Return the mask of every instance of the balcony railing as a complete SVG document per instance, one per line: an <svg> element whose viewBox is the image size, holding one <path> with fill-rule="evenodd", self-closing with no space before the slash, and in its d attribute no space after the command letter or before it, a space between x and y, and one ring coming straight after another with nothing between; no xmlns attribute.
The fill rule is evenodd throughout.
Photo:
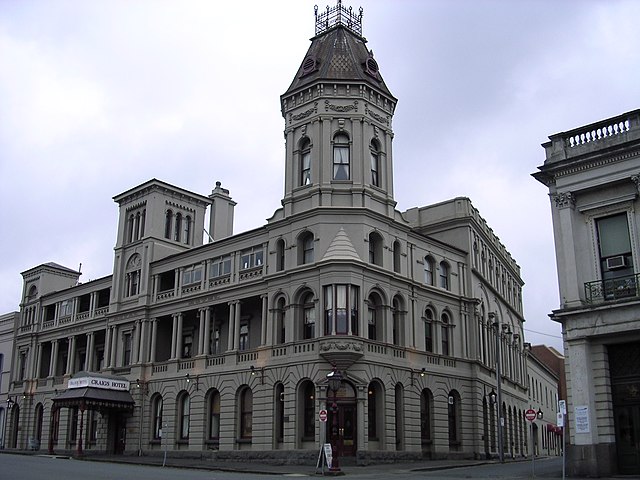
<svg viewBox="0 0 640 480"><path fill-rule="evenodd" d="M587 303L594 304L623 299L631 299L640 297L640 274L633 274L635 275L623 276L616 278L589 282L585 283L585 298Z"/></svg>

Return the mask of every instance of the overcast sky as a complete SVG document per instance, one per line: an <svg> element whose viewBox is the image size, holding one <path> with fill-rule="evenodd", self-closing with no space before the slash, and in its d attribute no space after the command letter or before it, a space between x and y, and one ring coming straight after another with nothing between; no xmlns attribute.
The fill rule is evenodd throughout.
<svg viewBox="0 0 640 480"><path fill-rule="evenodd" d="M235 233L260 226L279 207L284 187L284 125L278 99L291 82L314 34L314 3L324 8L328 3L315 0L244 1L0 0L0 253L0 314L19 309L22 281L20 272L47 261L82 269L84 282L111 274L118 208L112 197L153 177L207 196L219 179L237 202ZM400 210L467 195L523 269L526 340L562 348L559 326L547 318L559 305L549 201L546 188L529 176L545 161L541 144L549 136L640 107L640 64L638 60L640 1L487 0L344 0L344 5L364 9L363 30L389 88L399 100L394 119L395 196Z"/></svg>

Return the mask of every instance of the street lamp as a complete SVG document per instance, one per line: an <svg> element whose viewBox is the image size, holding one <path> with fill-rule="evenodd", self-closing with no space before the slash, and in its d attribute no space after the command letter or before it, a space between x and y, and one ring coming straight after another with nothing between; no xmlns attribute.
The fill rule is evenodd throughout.
<svg viewBox="0 0 640 480"><path fill-rule="evenodd" d="M342 375L334 365L333 371L328 374L327 373L328 389L333 392L332 413L332 433L331 437L332 449L332 462L329 471L335 474L341 472L339 465L339 448L340 444L338 438L338 418L337 397L337 393L341 386L342 380L343 379Z"/></svg>
<svg viewBox="0 0 640 480"><path fill-rule="evenodd" d="M500 323L496 318L496 312L489 312L488 316L492 323L492 325L495 329L495 344L496 366L496 373L497 393L495 398L498 415L498 454L500 463L504 463L503 428L504 428L503 421L504 423L502 408L501 373L501 363L500 340Z"/></svg>

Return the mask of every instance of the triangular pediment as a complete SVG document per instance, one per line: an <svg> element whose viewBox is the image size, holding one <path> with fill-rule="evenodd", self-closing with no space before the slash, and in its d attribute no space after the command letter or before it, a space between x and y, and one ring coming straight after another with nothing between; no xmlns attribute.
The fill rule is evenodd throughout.
<svg viewBox="0 0 640 480"><path fill-rule="evenodd" d="M355 260L359 261L361 260L357 252L345 230L341 227L324 255L323 260Z"/></svg>

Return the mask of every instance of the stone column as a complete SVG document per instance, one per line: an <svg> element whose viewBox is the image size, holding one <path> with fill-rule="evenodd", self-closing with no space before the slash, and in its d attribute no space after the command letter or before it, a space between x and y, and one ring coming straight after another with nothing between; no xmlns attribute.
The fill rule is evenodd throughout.
<svg viewBox="0 0 640 480"><path fill-rule="evenodd" d="M58 340L55 340L51 341L51 345L52 343L50 358L50 363L49 376L51 377L55 376L57 360L58 346Z"/></svg>
<svg viewBox="0 0 640 480"><path fill-rule="evenodd" d="M32 374L32 378L36 378L36 379L40 378L40 368L42 353L42 343L38 343L37 345L35 361L34 368Z"/></svg>
<svg viewBox="0 0 640 480"><path fill-rule="evenodd" d="M151 363L155 363L156 359L157 334L157 322L158 322L157 318L153 318L151 326L151 349L149 359Z"/></svg>
<svg viewBox="0 0 640 480"><path fill-rule="evenodd" d="M86 334L87 339L85 344L87 345L85 355L85 370L89 372L93 370L92 360L93 358L94 340L95 342L94 336L94 332L90 332Z"/></svg>
<svg viewBox="0 0 640 480"><path fill-rule="evenodd" d="M146 318L141 321L140 326L140 337L139 354L138 363L148 363L148 332L149 322Z"/></svg>
<svg viewBox="0 0 640 480"><path fill-rule="evenodd" d="M238 351L239 345L240 330L241 316L241 301L236 301L235 313L234 328L234 349Z"/></svg>
<svg viewBox="0 0 640 480"><path fill-rule="evenodd" d="M115 367L116 365L118 337L118 327L113 325L112 329L111 342L111 358L110 365L111 367Z"/></svg>
<svg viewBox="0 0 640 480"><path fill-rule="evenodd" d="M109 325L105 330L105 338L104 357L103 362L105 367L110 367L111 359L111 341L112 329Z"/></svg>
<svg viewBox="0 0 640 480"><path fill-rule="evenodd" d="M178 313L177 318L176 350L177 356L175 356L179 359L183 357L182 347L183 339L183 334L182 330L183 326L183 313Z"/></svg>
<svg viewBox="0 0 640 480"><path fill-rule="evenodd" d="M212 352L210 351L211 333L211 307L205 307L205 318L204 335L202 355L208 355Z"/></svg>
<svg viewBox="0 0 640 480"><path fill-rule="evenodd" d="M199 322L198 339L197 352L193 352L197 355L203 355L205 351L204 341L205 339L205 317L207 308L200 308L199 311Z"/></svg>
<svg viewBox="0 0 640 480"><path fill-rule="evenodd" d="M135 364L139 363L139 358L140 348L139 348L141 336L141 320L136 320L134 324L134 333L132 341L133 342L132 349L132 355L131 364Z"/></svg>
<svg viewBox="0 0 640 480"><path fill-rule="evenodd" d="M75 353L75 337L73 336L68 337L67 361L67 363L65 373L69 374L73 373L72 368L73 370L73 357Z"/></svg>
<svg viewBox="0 0 640 480"><path fill-rule="evenodd" d="M177 347L176 349L177 341L178 319L178 318L177 314L173 314L172 317L173 324L172 325L172 331L171 354L171 359L173 359L177 358Z"/></svg>
<svg viewBox="0 0 640 480"><path fill-rule="evenodd" d="M265 293L262 296L262 305L261 328L261 341L260 345L262 346L266 345L267 341L267 335L268 313L268 297Z"/></svg>
<svg viewBox="0 0 640 480"><path fill-rule="evenodd" d="M236 301L232 302L229 302L229 325L228 334L227 351L231 351L235 349L234 337L235 331L235 319Z"/></svg>

